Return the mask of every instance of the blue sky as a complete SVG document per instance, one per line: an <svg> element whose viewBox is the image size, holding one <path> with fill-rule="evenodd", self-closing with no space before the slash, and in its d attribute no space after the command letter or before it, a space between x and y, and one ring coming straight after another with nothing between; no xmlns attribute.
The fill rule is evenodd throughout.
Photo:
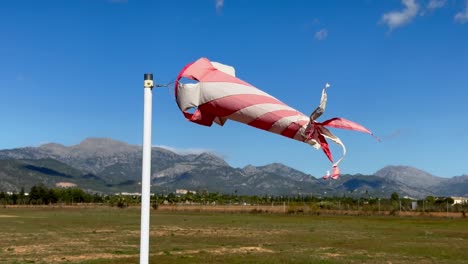
<svg viewBox="0 0 468 264"><path fill-rule="evenodd" d="M134 144L142 144L143 97L142 79L145 72L153 71L157 83L166 83L174 79L185 64L202 57L234 66L238 77L254 85L308 115L319 103L321 89L326 81L331 83L328 106L322 120L337 116L350 119L366 126L383 140L380 144L370 136L356 132L334 130L348 148L348 155L341 164L342 173L372 173L387 165L410 165L440 176L454 176L468 173L468 105L468 2L464 0L320 1L295 1L201 0L197 1L73 0L40 1L6 0L0 3L0 149L39 145L48 141L70 145L77 144L86 137L108 137ZM203 127L186 121L176 106L172 88L154 89L153 144L166 146L182 151L210 150L222 156L233 166L258 165L280 162L316 176L321 176L331 165L322 153L305 144L230 121L224 126ZM334 155L339 158L341 150L333 147Z"/></svg>

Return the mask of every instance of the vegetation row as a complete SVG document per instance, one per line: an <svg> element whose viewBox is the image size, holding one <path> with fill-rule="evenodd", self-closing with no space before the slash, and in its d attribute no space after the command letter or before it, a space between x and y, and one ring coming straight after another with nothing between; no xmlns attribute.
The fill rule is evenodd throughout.
<svg viewBox="0 0 468 264"><path fill-rule="evenodd" d="M160 204L179 205L241 205L267 205L276 206L280 205L287 206L289 211L305 206L312 209L341 210L388 211L392 212L399 211L446 212L468 212L468 203L454 204L454 200L450 197L440 197L428 196L424 199L417 200L406 198L400 198L397 192L386 198L360 197L325 197L319 198L311 195L303 196L264 196L212 193L204 191L194 193L178 194L173 193L152 195L151 202L153 208L157 209ZM0 205L46 205L63 204L67 205L90 204L113 206L124 208L128 206L139 206L142 198L136 194L106 194L90 193L78 188L49 188L44 185L40 184L32 187L28 194L23 189L19 192L10 193L0 192Z"/></svg>

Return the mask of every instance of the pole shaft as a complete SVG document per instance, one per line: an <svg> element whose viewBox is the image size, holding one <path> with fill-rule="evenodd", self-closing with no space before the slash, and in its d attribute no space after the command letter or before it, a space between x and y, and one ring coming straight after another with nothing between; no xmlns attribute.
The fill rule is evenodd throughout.
<svg viewBox="0 0 468 264"><path fill-rule="evenodd" d="M141 197L141 222L140 245L140 264L148 264L149 260L149 252L150 208L150 192L151 160L151 150L152 142L151 144L152 126L152 87L147 84L147 80L145 80L144 99L144 116L143 139L143 147L142 170L142 180L141 184L142 188Z"/></svg>

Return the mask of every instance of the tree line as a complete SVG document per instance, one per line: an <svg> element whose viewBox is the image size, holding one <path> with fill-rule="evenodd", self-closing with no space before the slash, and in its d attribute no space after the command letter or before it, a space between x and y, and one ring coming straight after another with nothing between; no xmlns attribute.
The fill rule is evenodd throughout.
<svg viewBox="0 0 468 264"><path fill-rule="evenodd" d="M211 205L272 205L307 206L318 209L335 210L389 211L419 211L431 212L438 211L463 212L468 211L468 203L454 205L454 200L449 197L440 197L428 196L424 199L415 200L406 198L400 198L396 192L387 198L359 197L318 197L310 195L292 196L247 195L212 193L205 191L189 192L185 194L168 193L170 194L152 194L151 201L153 208L157 208L160 204ZM123 207L140 205L142 198L138 195L104 194L89 193L79 188L49 188L42 184L32 186L27 196L23 187L19 192L8 193L0 192L0 205L42 205L65 204L69 205L86 203Z"/></svg>
<svg viewBox="0 0 468 264"><path fill-rule="evenodd" d="M29 193L25 192L24 187L18 192L8 193L0 192L0 204L17 205L45 205L61 203L69 204L76 203L103 203L103 196L96 194L90 194L79 188L49 188L42 184L31 186Z"/></svg>

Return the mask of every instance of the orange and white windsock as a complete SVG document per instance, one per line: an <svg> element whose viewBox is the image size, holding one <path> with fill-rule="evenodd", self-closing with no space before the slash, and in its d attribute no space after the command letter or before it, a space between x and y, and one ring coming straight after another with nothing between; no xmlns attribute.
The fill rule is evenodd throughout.
<svg viewBox="0 0 468 264"><path fill-rule="evenodd" d="M260 90L248 83L235 77L235 71L233 67L210 61L204 57L196 61L185 66L176 78L175 93L177 103L187 120L202 125L211 126L213 122L223 126L227 120L234 120L264 130L303 142L322 149L330 161L333 162L333 158L327 143L326 138L331 140L343 148L343 156L333 164L331 178L336 180L340 174L338 165L346 154L346 149L341 140L330 132L325 126L359 131L372 134L368 129L354 122L341 118L333 118L320 123L315 120L322 115L326 107L327 97L326 91L329 87L328 83L323 90L320 104L311 115L307 116L282 102L274 97ZM182 83L181 78L188 78L199 83ZM191 109L195 109L193 113L187 111Z"/></svg>

